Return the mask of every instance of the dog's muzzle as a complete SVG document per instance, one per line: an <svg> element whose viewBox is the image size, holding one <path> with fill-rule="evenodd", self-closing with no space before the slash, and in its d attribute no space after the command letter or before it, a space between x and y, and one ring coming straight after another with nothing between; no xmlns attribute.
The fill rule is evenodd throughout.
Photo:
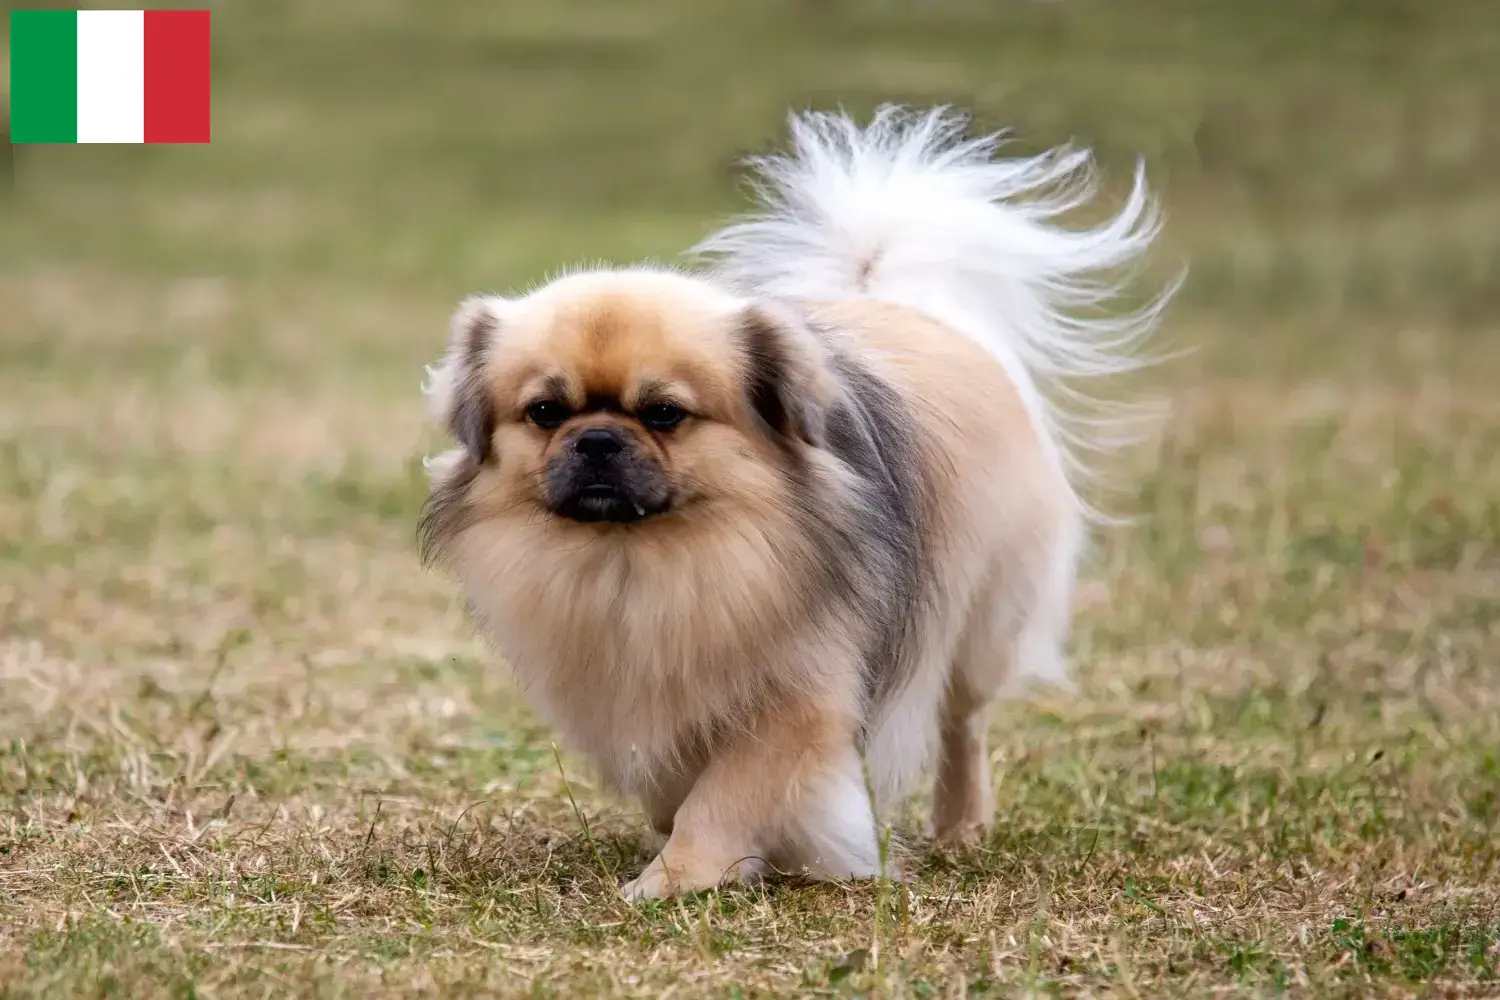
<svg viewBox="0 0 1500 1000"><path fill-rule="evenodd" d="M632 523L665 511L669 505L669 494L657 463L645 457L624 432L616 428L593 426L575 432L553 460L548 476L547 491L550 507L557 515L581 522Z"/></svg>

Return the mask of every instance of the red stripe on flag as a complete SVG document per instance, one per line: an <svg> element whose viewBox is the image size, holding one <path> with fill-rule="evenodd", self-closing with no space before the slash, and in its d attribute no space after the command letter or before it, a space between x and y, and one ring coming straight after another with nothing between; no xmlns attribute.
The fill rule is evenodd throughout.
<svg viewBox="0 0 1500 1000"><path fill-rule="evenodd" d="M210 12L206 10L146 10L144 14L144 140L148 143L207 143L210 139Z"/></svg>

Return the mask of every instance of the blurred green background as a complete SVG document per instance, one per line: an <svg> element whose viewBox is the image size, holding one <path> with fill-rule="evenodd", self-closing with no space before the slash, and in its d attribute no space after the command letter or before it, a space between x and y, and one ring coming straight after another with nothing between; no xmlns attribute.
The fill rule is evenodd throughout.
<svg viewBox="0 0 1500 1000"><path fill-rule="evenodd" d="M579 259L670 257L741 204L736 160L779 141L787 109L842 106L861 114L886 99L973 107L984 124L1014 127L1018 152L1070 139L1094 147L1116 189L1140 154L1169 213L1157 264L1163 274L1190 262L1191 277L1175 314L1252 335L1293 324L1297 335L1235 359L1256 363L1346 340L1359 352L1376 332L1406 326L1484 328L1500 303L1500 17L1492 0L803 0L551 0L545 3L369 0L247 0L214 4L214 140L208 147L15 147L0 263L12 275L46 268L94 268L149 277L219 276L272 296L285 315L310 284L369 289L374 300L399 294L431 317L401 340L371 333L372 353L346 362L384 362L383 348L430 353L439 307L475 288L507 288ZM5 353L65 351L53 329L5 329Z"/></svg>

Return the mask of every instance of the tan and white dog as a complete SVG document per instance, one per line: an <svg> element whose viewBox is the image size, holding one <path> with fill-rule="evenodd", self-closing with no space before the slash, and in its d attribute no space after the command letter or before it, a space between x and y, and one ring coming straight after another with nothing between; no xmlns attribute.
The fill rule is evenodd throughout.
<svg viewBox="0 0 1500 1000"><path fill-rule="evenodd" d="M473 297L461 305L427 393L458 446L431 463L432 489L421 527L426 553L461 579L475 621L516 672L538 711L618 789L638 795L666 846L624 893L633 899L689 891L776 868L821 877L869 877L880 866L873 803L896 802L936 759L934 834L949 841L978 837L992 818L986 711L1003 686L1028 677L1066 679L1062 650L1088 513L1076 487L1088 464L1069 380L1134 367L1133 346L1153 325L1159 304L1123 318L1090 318L1117 289L1108 276L1148 247L1158 222L1140 176L1120 213L1095 229L1063 230L1051 220L1091 197L1088 155L1067 150L1025 159L996 158L997 136L965 140L963 122L940 109L918 115L887 107L864 129L836 114L794 116L792 154L759 161L763 214L723 230L700 247L714 262L705 272L639 268L577 271L517 298Z"/></svg>

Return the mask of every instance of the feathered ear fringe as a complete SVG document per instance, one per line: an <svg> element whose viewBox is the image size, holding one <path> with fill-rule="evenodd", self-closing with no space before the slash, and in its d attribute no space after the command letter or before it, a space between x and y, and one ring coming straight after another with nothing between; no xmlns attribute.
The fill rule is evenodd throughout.
<svg viewBox="0 0 1500 1000"><path fill-rule="evenodd" d="M863 296L916 307L973 337L1002 361L1052 452L1076 487L1091 477L1099 454L1137 437L1147 410L1107 401L1083 390L1079 383L1131 371L1155 362L1140 351L1180 281L1180 277L1144 306L1117 316L1104 312L1121 295L1162 222L1139 165L1130 195L1117 214L1091 229L1069 230L1054 224L1058 216L1093 201L1098 189L1089 152L1065 147L1030 158L997 158L1005 133L966 138L967 119L943 108L917 113L887 105L863 129L843 114L809 113L791 116L791 154L752 159L760 212L719 231L693 249L710 257L720 278L747 293L798 298Z"/></svg>
<svg viewBox="0 0 1500 1000"><path fill-rule="evenodd" d="M463 300L450 317L448 346L443 357L435 364L424 366L424 378L421 391L433 416L446 423L450 416L455 388L472 362L482 355L509 305L506 299L492 295L474 295Z"/></svg>
<svg viewBox="0 0 1500 1000"><path fill-rule="evenodd" d="M493 408L478 380L484 360L501 328L501 318L508 303L497 296L472 296L461 303L451 318L448 350L438 364L425 366L422 392L433 415L444 423L453 438L476 464L488 459L494 424Z"/></svg>

